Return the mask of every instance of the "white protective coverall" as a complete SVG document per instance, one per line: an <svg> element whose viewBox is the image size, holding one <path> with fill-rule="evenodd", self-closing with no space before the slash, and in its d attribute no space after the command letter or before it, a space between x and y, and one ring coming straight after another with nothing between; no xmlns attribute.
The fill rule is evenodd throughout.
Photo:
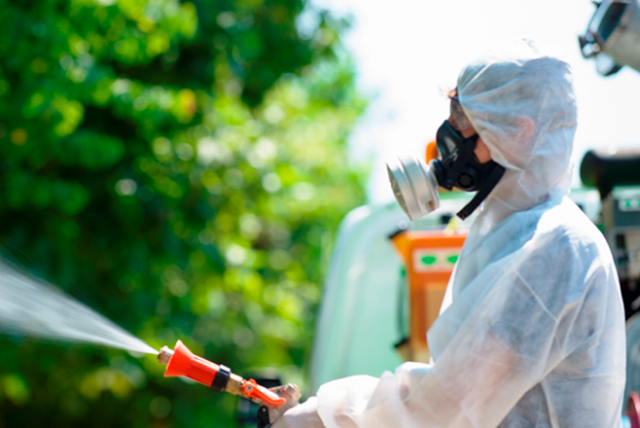
<svg viewBox="0 0 640 428"><path fill-rule="evenodd" d="M625 336L624 313L617 275L609 247L599 231L574 203L566 197L570 187L572 146L576 125L576 107L570 66L559 58L541 53L533 43L523 40L501 50L487 53L468 65L460 74L457 87L460 103L472 124L490 150L492 159L507 169L504 176L485 201L480 214L472 226L448 286L440 315L426 336L435 364L406 363L380 377L356 376L330 382L318 388L317 397L298 407L276 427L321 426L296 422L319 416L326 428L456 427L619 428L625 379Z"/></svg>

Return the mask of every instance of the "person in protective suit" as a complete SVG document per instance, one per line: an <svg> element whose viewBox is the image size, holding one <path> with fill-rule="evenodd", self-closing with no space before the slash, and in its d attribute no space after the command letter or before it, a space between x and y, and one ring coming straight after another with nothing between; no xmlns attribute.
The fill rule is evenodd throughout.
<svg viewBox="0 0 640 428"><path fill-rule="evenodd" d="M483 427L619 428L625 380L625 334L624 313L615 266L607 243L595 226L567 196L570 188L572 144L578 120L570 66L563 60L541 52L531 41L520 41L502 50L485 53L463 69L457 81L457 96L453 96L449 124L464 140L477 134L474 161L484 163L491 160L505 169L504 174L486 197L474 222L450 280L440 315L426 335L434 364L406 363L380 377L355 376L326 383L319 388L317 396L288 411L273 428Z"/></svg>

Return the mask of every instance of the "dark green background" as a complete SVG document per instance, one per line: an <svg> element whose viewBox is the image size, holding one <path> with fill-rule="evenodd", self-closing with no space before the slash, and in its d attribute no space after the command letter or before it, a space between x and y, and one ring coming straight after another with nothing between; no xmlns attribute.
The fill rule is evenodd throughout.
<svg viewBox="0 0 640 428"><path fill-rule="evenodd" d="M303 382L321 288L337 226L347 211L364 202L363 168L349 163L346 138L367 103L355 90L353 65L339 38L348 24L297 0L13 0L0 0L0 241L6 256L51 282L157 348L181 339L195 352L244 374L260 367L277 367L285 381ZM0 334L0 427L232 427L237 398L164 377L153 356L136 358L123 351L80 344L57 343Z"/></svg>

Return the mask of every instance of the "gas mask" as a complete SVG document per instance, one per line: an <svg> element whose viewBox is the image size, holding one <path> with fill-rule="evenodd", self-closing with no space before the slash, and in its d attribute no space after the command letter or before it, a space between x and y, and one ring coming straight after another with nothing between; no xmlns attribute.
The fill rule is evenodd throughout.
<svg viewBox="0 0 640 428"><path fill-rule="evenodd" d="M439 208L438 186L450 190L455 187L468 192L477 192L473 199L456 214L464 220L475 210L497 184L506 169L493 161L480 163L474 153L477 142L478 135L466 138L456 131L447 120L438 128L436 141L438 153L437 159L431 160L428 165L414 156L401 157L387 163L389 178L397 201L411 220L415 220ZM467 118L459 116L456 122L458 129L466 129L465 124L469 126ZM455 119L453 102L451 119Z"/></svg>

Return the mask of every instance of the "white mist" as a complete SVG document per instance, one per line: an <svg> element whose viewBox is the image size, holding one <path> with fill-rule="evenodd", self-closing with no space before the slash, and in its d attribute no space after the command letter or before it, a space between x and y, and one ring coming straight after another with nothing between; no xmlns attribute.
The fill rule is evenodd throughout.
<svg viewBox="0 0 640 428"><path fill-rule="evenodd" d="M45 338L63 341L92 343L136 352L156 354L159 352L99 314L60 291L44 281L22 272L5 262L0 261L0 332Z"/></svg>

